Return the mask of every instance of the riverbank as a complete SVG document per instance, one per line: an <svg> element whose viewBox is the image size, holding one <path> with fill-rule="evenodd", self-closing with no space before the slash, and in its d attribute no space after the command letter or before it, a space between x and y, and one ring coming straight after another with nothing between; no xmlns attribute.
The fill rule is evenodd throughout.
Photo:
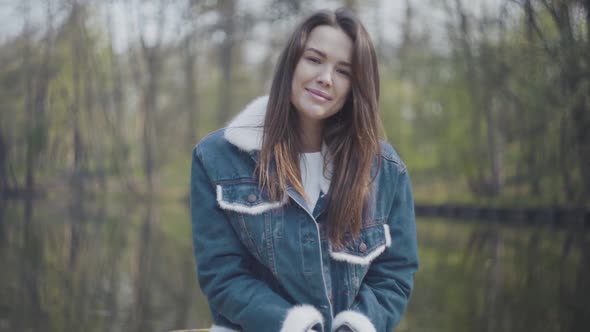
<svg viewBox="0 0 590 332"><path fill-rule="evenodd" d="M479 205L455 204L422 204L418 203L415 207L417 216L432 217L457 218L465 219L497 221L505 223L512 222L531 224L550 224L557 227L576 226L590 229L590 209L586 208L538 207L498 207Z"/></svg>

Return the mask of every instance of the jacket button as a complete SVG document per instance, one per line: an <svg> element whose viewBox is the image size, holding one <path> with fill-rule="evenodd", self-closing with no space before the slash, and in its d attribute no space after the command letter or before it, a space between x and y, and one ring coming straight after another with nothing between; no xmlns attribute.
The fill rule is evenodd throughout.
<svg viewBox="0 0 590 332"><path fill-rule="evenodd" d="M360 251L364 253L365 252L367 251L367 246L364 242L360 244L359 249Z"/></svg>
<svg viewBox="0 0 590 332"><path fill-rule="evenodd" d="M252 203L256 202L257 198L257 195L255 194L249 194L247 198L247 200L251 203Z"/></svg>

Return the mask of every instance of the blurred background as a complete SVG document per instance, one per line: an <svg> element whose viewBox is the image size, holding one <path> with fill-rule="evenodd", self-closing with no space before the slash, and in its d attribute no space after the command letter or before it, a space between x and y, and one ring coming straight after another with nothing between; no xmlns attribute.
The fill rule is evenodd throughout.
<svg viewBox="0 0 590 332"><path fill-rule="evenodd" d="M588 331L590 327L590 83L590 0L378 0L356 1L231 0L213 1L182 0L0 0L0 331L159 331L210 326L207 304L197 285L192 249L188 199L191 150L201 137L223 125L254 97L267 93L279 51L296 23L315 9L348 6L361 17L372 37L380 59L381 87L381 113L387 136L410 169L417 207L421 267L409 307L397 331Z"/></svg>

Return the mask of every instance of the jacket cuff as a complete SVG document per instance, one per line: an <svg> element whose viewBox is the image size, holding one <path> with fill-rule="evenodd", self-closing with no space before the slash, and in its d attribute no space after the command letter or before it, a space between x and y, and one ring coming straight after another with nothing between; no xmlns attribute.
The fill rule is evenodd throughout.
<svg viewBox="0 0 590 332"><path fill-rule="evenodd" d="M351 310L347 310L339 313L334 319L332 326L332 332L336 331L340 328L344 326L349 327L352 331L359 332L377 332L374 326L368 318L364 315L360 313Z"/></svg>
<svg viewBox="0 0 590 332"><path fill-rule="evenodd" d="M322 314L315 308L310 305L297 305L289 310L283 323L280 332L305 332L309 331L317 324L323 325L324 321Z"/></svg>
<svg viewBox="0 0 590 332"><path fill-rule="evenodd" d="M228 328L217 325L212 325L209 330L209 332L240 332L229 328Z"/></svg>

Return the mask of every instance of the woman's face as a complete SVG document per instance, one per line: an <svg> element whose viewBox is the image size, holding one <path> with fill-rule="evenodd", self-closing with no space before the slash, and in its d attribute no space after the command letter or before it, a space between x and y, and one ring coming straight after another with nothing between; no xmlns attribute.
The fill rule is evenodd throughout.
<svg viewBox="0 0 590 332"><path fill-rule="evenodd" d="M338 28L323 25L317 27L312 30L305 46L304 51L296 66L293 77L291 91L291 102L299 113L301 121L310 123L319 122L337 113L343 107L351 88L351 77L352 41L345 32Z"/></svg>

